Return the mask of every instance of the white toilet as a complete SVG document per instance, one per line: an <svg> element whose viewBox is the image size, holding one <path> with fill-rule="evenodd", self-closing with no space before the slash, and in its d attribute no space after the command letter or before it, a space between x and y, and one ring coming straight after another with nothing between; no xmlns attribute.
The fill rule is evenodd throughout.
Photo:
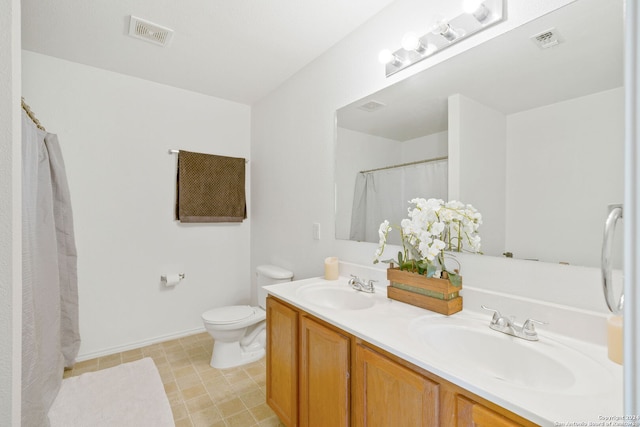
<svg viewBox="0 0 640 427"><path fill-rule="evenodd" d="M214 340L213 350L210 365L215 368L222 369L243 365L258 360L264 356L266 339L266 301L267 293L262 287L268 285L291 281L293 273L280 267L269 265L263 265L256 268L258 291L258 308L246 305L229 306L212 309L202 314L205 327Z"/></svg>

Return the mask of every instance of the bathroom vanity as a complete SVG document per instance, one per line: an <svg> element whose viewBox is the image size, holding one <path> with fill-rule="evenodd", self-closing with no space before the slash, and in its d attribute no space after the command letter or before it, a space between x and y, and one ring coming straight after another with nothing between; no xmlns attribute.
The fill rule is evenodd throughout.
<svg viewBox="0 0 640 427"><path fill-rule="evenodd" d="M447 317L396 301L388 300L382 287L374 295L355 291L348 287L346 277L335 281L310 279L267 287L267 402L286 426L363 426L367 425L454 426L483 425L487 426L550 425L560 422L598 422L599 418L622 414L621 368L607 360L605 348L560 337L552 337L542 330L539 342L527 342L489 329L490 315L482 315L466 311Z"/></svg>

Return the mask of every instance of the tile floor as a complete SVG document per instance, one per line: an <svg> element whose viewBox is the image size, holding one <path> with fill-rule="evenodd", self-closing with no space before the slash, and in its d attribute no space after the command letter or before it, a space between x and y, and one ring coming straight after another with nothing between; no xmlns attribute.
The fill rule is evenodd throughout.
<svg viewBox="0 0 640 427"><path fill-rule="evenodd" d="M153 358L161 376L173 413L176 427L240 427L263 426L282 427L280 421L266 403L266 384L265 359L240 367L223 370L219 370L209 366L213 342L209 334L205 332L196 335L156 344L141 348L77 363L72 370L65 371L64 378L103 369L147 357Z"/></svg>

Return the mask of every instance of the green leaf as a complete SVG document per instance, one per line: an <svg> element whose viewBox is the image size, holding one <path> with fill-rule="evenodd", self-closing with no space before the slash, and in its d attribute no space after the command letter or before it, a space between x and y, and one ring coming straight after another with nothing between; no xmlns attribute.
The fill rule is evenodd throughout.
<svg viewBox="0 0 640 427"><path fill-rule="evenodd" d="M403 263L403 256L401 251L399 251L398 254L398 262L400 267L402 267Z"/></svg>
<svg viewBox="0 0 640 427"><path fill-rule="evenodd" d="M415 263L419 274L424 275L427 273L428 263L422 260Z"/></svg>
<svg viewBox="0 0 640 427"><path fill-rule="evenodd" d="M433 277L437 269L436 265L430 264L427 267L427 277L429 278Z"/></svg>
<svg viewBox="0 0 640 427"><path fill-rule="evenodd" d="M460 287L462 283L462 277L459 275L455 273L448 272L449 276L449 280L452 285L456 287Z"/></svg>

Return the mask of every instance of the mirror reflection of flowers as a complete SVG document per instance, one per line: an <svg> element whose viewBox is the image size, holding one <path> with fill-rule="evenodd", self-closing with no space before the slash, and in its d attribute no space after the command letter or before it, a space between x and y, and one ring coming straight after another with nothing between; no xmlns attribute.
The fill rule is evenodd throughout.
<svg viewBox="0 0 640 427"><path fill-rule="evenodd" d="M401 270L408 270L431 277L448 278L454 286L460 286L462 280L458 269L449 268L445 263L445 251L452 252L459 252L480 253L480 237L477 232L478 228L482 223L482 216L473 206L464 204L458 201L445 202L440 199L432 199L414 198L409 203L414 206L408 209L408 217L402 220L400 226L393 226L386 220L381 224L379 229L380 243L375 255L374 264L379 262L385 250L388 233L396 227L400 232L403 250L398 252L398 259L381 260L386 263L397 263Z"/></svg>

